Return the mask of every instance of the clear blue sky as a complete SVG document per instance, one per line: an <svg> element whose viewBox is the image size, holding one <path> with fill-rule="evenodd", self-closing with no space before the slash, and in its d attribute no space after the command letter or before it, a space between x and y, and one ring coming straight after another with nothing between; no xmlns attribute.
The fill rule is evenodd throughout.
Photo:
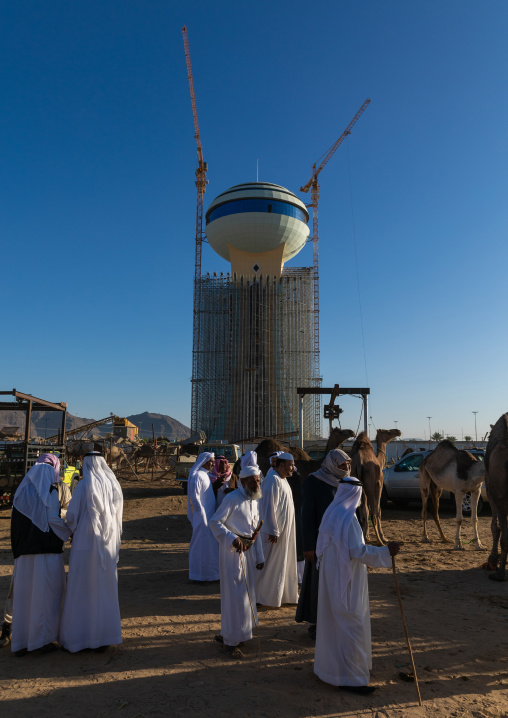
<svg viewBox="0 0 508 718"><path fill-rule="evenodd" d="M377 428L399 427L405 436L423 436L429 426L457 436L474 433L473 411L477 411L479 437L506 409L506 322L508 97L506 88L508 3L499 0L357 1L217 2L19 0L0 4L0 60L2 72L0 232L3 324L0 363L1 389L15 388L54 401L67 401L71 412L89 418L149 411L169 414L187 424L190 419L192 284L194 258L196 153L181 28L188 25L202 142L209 169L205 207L228 186L255 179L257 157L261 178L297 192L310 176L311 166L338 137L367 97L373 101L321 175L320 224L322 370L324 385L371 386L370 414ZM343 426L355 429L360 417L360 401L344 400ZM202 267L227 272L227 264L205 246ZM291 261L295 266L312 264L311 246ZM361 328L359 294L363 316L365 363ZM355 265L355 242L358 255L359 293Z"/></svg>

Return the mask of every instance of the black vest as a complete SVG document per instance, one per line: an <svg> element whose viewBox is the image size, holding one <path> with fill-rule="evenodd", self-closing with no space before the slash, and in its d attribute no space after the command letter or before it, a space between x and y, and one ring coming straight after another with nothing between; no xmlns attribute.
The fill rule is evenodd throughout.
<svg viewBox="0 0 508 718"><path fill-rule="evenodd" d="M57 537L51 528L46 532L42 531L32 523L30 519L13 507L11 521L11 546L15 559L23 555L46 554L58 554L63 552L63 541ZM57 490L52 485L51 490Z"/></svg>

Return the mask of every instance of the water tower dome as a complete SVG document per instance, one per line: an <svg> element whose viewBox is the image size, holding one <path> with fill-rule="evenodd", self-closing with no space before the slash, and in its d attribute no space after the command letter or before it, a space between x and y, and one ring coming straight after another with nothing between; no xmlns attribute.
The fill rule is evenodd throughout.
<svg viewBox="0 0 508 718"><path fill-rule="evenodd" d="M250 182L232 187L214 199L206 213L206 235L211 246L221 257L232 263L232 270L236 271L234 265L260 267L252 271L269 271L267 267L273 267L273 261L280 267L298 253L306 243L309 233L308 222L309 214L305 205L298 197L284 187L275 184L263 182Z"/></svg>

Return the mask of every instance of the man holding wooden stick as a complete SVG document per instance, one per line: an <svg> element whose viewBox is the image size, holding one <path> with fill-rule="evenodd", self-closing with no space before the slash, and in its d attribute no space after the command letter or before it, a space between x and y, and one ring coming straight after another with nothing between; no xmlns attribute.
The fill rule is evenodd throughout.
<svg viewBox="0 0 508 718"><path fill-rule="evenodd" d="M362 483L355 478L347 477L340 481L333 501L325 512L320 526L316 550L319 573L319 599L314 672L321 680L351 692L367 696L376 689L369 685L372 663L370 613L366 566L391 568L391 557L396 555L400 549L398 542L389 542L387 546L379 547L365 545L361 528L354 512L359 505L362 492Z"/></svg>
<svg viewBox="0 0 508 718"><path fill-rule="evenodd" d="M259 514L258 501L261 497L259 467L247 466L240 471L238 489L226 495L221 504L209 522L210 528L219 543L219 558L221 601L221 633L215 637L217 641L223 644L222 650L232 658L241 659L245 656L238 646L244 642L251 639L253 626L257 624L255 585L255 572L264 568L264 559L261 541L257 540L261 526Z"/></svg>

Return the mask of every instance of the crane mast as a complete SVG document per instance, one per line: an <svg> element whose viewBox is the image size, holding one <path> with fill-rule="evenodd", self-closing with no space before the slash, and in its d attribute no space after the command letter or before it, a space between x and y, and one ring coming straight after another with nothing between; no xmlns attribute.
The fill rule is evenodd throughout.
<svg viewBox="0 0 508 718"><path fill-rule="evenodd" d="M201 261L203 237L203 198L208 182L206 178L207 170L207 164L203 159L203 153L200 136L189 45L187 29L184 25L182 31L192 110L198 159L198 166L195 173L197 193L196 214L195 263L193 309L193 338L191 423L192 431L197 431L197 370L200 348L199 344L200 338L200 295Z"/></svg>
<svg viewBox="0 0 508 718"><path fill-rule="evenodd" d="M319 372L320 358L319 335L319 255L318 209L320 192L318 178L319 174L352 129L371 101L368 97L342 134L325 154L320 164L315 163L312 168L312 174L307 184L301 187L299 191L307 193L311 191L313 222L313 268L314 322L314 359L315 375L318 376ZM321 422L321 395L315 395L315 425L319 426Z"/></svg>

